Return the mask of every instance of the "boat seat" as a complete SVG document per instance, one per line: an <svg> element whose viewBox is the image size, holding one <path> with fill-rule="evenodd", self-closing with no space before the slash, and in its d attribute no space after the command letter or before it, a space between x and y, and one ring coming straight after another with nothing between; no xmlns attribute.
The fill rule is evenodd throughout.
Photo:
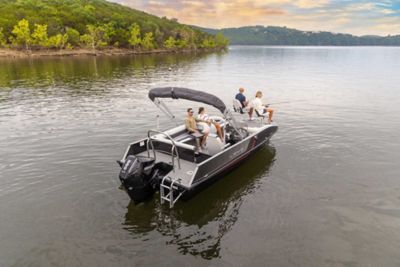
<svg viewBox="0 0 400 267"><path fill-rule="evenodd" d="M174 142L178 148L179 147L189 150L195 150L195 146L191 145L185 143L186 141L184 138L182 141L178 141L174 139ZM163 143L172 145L172 144L171 140L162 135L156 135L152 138L158 141ZM184 140L185 142L183 142Z"/></svg>
<svg viewBox="0 0 400 267"><path fill-rule="evenodd" d="M190 142L190 141L194 140L203 136L203 134L197 134L199 133L193 134L195 133L189 133L186 129L184 125L172 129L165 132L166 133L172 137L175 142L186 143Z"/></svg>
<svg viewBox="0 0 400 267"><path fill-rule="evenodd" d="M242 105L240 101L236 99L233 99L233 108L235 112L237 112L241 114L243 114L247 112L247 108L246 107L242 107Z"/></svg>
<svg viewBox="0 0 400 267"><path fill-rule="evenodd" d="M253 111L259 119L260 117L261 119L262 120L267 117L269 116L269 112L263 113L262 114L257 111L256 109L252 108L250 108L248 112L250 118L252 118L249 120L252 120L253 115Z"/></svg>
<svg viewBox="0 0 400 267"><path fill-rule="evenodd" d="M173 138L175 142L187 143L188 142L194 140L203 136L203 134L196 134L190 133L186 131Z"/></svg>
<svg viewBox="0 0 400 267"><path fill-rule="evenodd" d="M187 142L195 139L195 137L188 133L184 133L174 138L175 143L176 142L180 142L185 143Z"/></svg>
<svg viewBox="0 0 400 267"><path fill-rule="evenodd" d="M174 138L182 133L184 133L186 130L185 125L182 125L178 126L167 131L165 131L165 133L172 137L173 138Z"/></svg>
<svg viewBox="0 0 400 267"><path fill-rule="evenodd" d="M262 114L257 111L259 110L254 109L255 113L256 113L257 117L263 117L264 118L269 116L269 112L263 113Z"/></svg>
<svg viewBox="0 0 400 267"><path fill-rule="evenodd" d="M188 133L186 129L185 125L182 125L164 132L167 134L172 138L178 148L179 147L188 150L195 151L197 147L186 143L197 138L202 137L200 136L198 137L193 134ZM165 136L161 134L157 134L152 137L156 140L163 143L172 145L172 143L170 139Z"/></svg>
<svg viewBox="0 0 400 267"><path fill-rule="evenodd" d="M177 149L179 154L179 158L185 160L193 162L195 161L195 158L196 146L191 145L183 142L181 142L185 140L179 141L174 140ZM157 134L157 135L152 136L154 143L153 143L156 150L165 153L170 154L171 152L172 146L173 144L170 139L161 134Z"/></svg>

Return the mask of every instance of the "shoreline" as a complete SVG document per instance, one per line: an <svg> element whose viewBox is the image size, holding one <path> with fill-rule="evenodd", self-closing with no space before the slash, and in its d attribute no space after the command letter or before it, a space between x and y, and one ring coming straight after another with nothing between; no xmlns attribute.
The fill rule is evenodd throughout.
<svg viewBox="0 0 400 267"><path fill-rule="evenodd" d="M107 48L99 50L86 49L56 50L31 50L27 51L14 49L0 48L0 58L28 58L51 57L62 57L85 56L98 56L129 55L159 54L168 53L182 53L205 52L214 52L223 50L226 48L200 49L178 49L174 50L164 49L157 49L144 51L140 51L131 49L117 48Z"/></svg>
<svg viewBox="0 0 400 267"><path fill-rule="evenodd" d="M158 49L143 51L124 48L107 48L95 50L82 48L67 50L68 49L58 50L49 49L29 50L23 50L4 48L0 48L0 59L11 58L30 58L53 57L64 57L87 56L104 56L127 55L141 55L164 54L194 53L199 52L216 52L226 50L227 48L209 48L187 49ZM272 47L301 47L305 48L310 47L326 48L333 47L361 47L359 48L368 47L381 47L400 48L400 46L333 46L335 45L330 46L296 45L253 45L231 44L230 47L250 46L257 47L255 46Z"/></svg>

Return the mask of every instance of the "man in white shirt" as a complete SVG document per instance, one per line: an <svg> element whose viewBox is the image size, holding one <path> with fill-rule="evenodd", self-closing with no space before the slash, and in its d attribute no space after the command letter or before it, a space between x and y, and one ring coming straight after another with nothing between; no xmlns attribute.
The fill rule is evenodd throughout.
<svg viewBox="0 0 400 267"><path fill-rule="evenodd" d="M269 118L268 122L271 123L272 121L273 114L274 110L273 109L263 105L261 98L262 98L262 93L261 91L257 91L255 98L256 99L253 99L251 103L251 107L260 115L262 115L268 112L269 114ZM249 113L250 117L252 114Z"/></svg>

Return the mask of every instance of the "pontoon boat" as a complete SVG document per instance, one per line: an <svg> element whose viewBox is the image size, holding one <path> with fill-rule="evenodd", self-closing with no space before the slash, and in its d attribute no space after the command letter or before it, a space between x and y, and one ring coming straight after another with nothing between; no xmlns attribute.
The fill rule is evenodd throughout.
<svg viewBox="0 0 400 267"><path fill-rule="evenodd" d="M224 173L235 167L257 149L266 144L278 128L274 123L267 123L262 116L254 120L249 120L247 114L232 111L216 96L200 91L176 87L150 89L148 96L162 111L172 118L176 118L161 99L165 98L174 99L183 99L203 103L214 107L221 112L222 116L211 116L210 118L219 123L223 127L225 135L223 140L212 135L208 137L206 148L199 150L197 136L190 134L183 123L171 129L165 131L149 130L146 138L130 144L127 149L122 159L118 161L121 167L119 176L122 186L135 203L141 202L153 196L154 192L159 190L161 203L168 202L171 209L179 199L187 199L202 188L209 184Z"/></svg>

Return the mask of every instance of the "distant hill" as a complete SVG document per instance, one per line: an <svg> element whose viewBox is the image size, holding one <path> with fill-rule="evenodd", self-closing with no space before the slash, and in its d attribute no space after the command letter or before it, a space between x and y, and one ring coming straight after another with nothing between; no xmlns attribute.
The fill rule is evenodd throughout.
<svg viewBox="0 0 400 267"><path fill-rule="evenodd" d="M118 4L102 0L0 0L0 47L29 49L34 48L57 48L62 49L66 48L87 47L95 49L103 47L112 47L131 48L141 50L164 49L183 49L214 48L228 44L221 35L217 36L201 31L190 26L181 24L175 19L162 18Z"/></svg>
<svg viewBox="0 0 400 267"><path fill-rule="evenodd" d="M284 27L266 26L247 26L249 27L231 28L226 28L219 30L213 29L199 28L208 33L215 34L220 31L229 40L231 45L292 45L305 46L309 45L318 46L400 46L400 35L383 37L379 36L356 36L347 34L324 32L301 31Z"/></svg>

